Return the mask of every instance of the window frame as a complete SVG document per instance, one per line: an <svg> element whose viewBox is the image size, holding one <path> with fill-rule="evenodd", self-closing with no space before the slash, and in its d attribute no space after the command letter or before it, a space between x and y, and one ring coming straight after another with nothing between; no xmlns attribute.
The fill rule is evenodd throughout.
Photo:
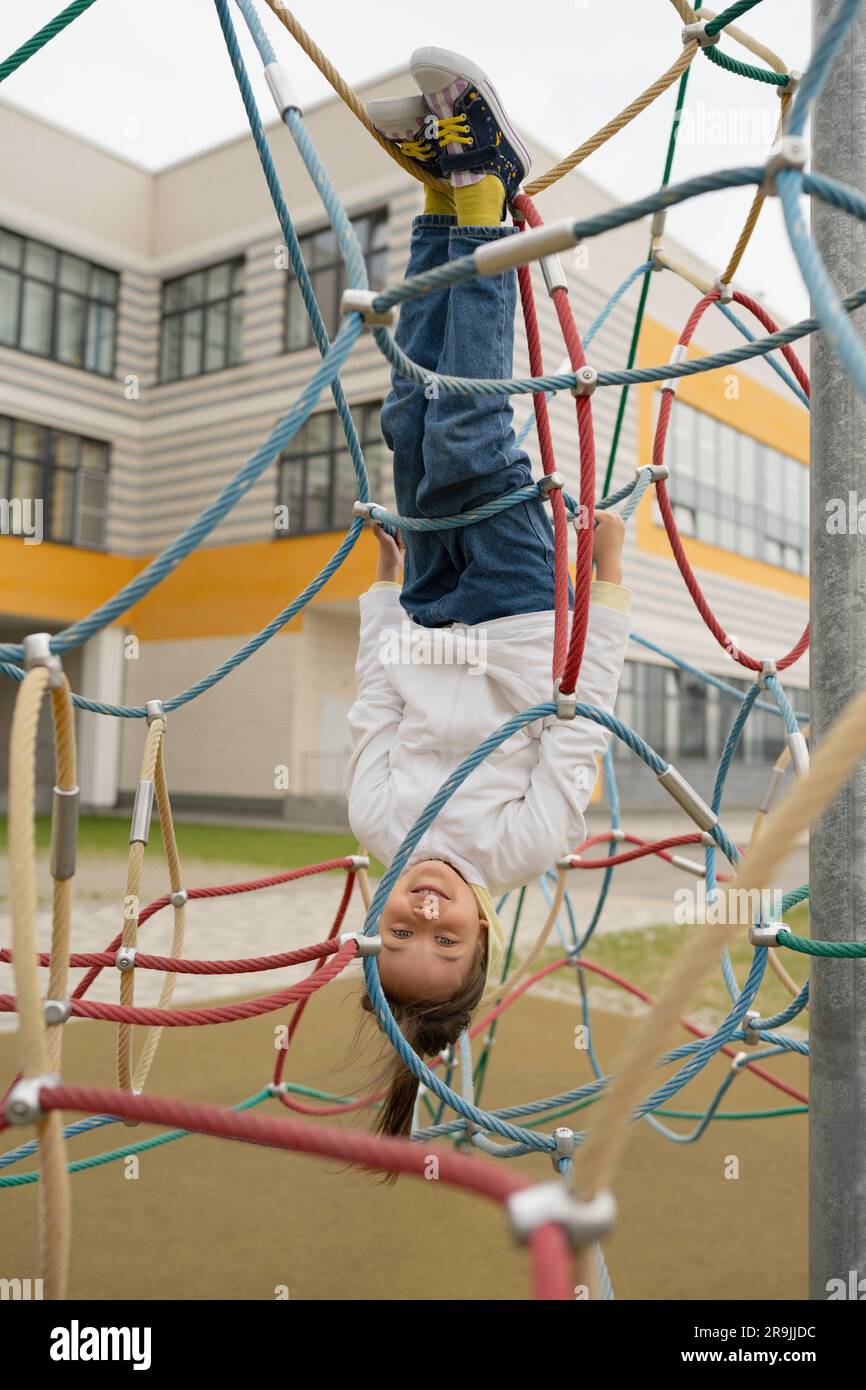
<svg viewBox="0 0 866 1390"><path fill-rule="evenodd" d="M161 386L193 381L200 377L235 368L243 364L242 336L243 332L243 318L241 322L241 341L237 360L230 360L232 303L237 300L243 301L246 291L247 256L244 250L235 255L192 268L180 274L163 279L160 286L160 315L157 384ZM227 329L225 343L226 360L212 367L206 367L207 338L206 329L208 311L225 305ZM183 320L194 312L202 315L202 330L199 348L199 370L188 373L181 372L184 339ZM182 303L175 309L166 309L167 297L174 287L198 275L203 277L204 297L191 303ZM177 374L165 375L164 360L164 345L169 322L179 322L181 327L177 350ZM224 267L229 267L229 293L207 298L208 276Z"/></svg>
<svg viewBox="0 0 866 1390"><path fill-rule="evenodd" d="M14 275L18 281L14 342L1 342L0 346L75 370L81 370L105 380L114 379L116 363L119 308L122 279L120 272L68 249L1 225L0 232L19 240L21 248L17 267L0 261L0 271ZM44 352L21 344L24 311L25 287L29 282L49 289L51 300L48 352ZM71 296L84 304L80 337L81 363L70 362L58 355L59 303L61 294ZM91 312L94 307L111 310L113 317L111 339L110 366L105 370L87 365L88 336ZM87 291L72 289L60 282L63 257L68 257L87 265ZM30 245L42 248L52 254L54 263L51 278L26 269L27 250ZM94 291L94 272L112 277L115 288L114 299L109 299Z"/></svg>
<svg viewBox="0 0 866 1390"><path fill-rule="evenodd" d="M274 526L274 538L281 541L334 533L342 533L346 528L343 523L334 520L336 502L339 495L337 485L337 470L341 457L348 449L339 415L336 409L331 408L311 414L305 425L278 456L276 472L276 506L288 506L290 523L294 495L285 481L292 463L300 461L302 466L300 495L303 503L303 525L298 529L285 529ZM307 528L306 523L310 497L308 482L310 474L310 460L328 459L328 478L329 524L324 527ZM379 422L379 417L383 402L379 395L369 400L354 402L350 406L363 453L373 444L383 444ZM330 424L327 448L311 448L302 452L293 448L306 425L324 419ZM375 493L377 480L371 478L371 491ZM375 421L372 431L368 421ZM363 412L363 418L359 420L359 412Z"/></svg>
<svg viewBox="0 0 866 1390"><path fill-rule="evenodd" d="M317 276L337 272L336 301L337 312L335 325L330 325L325 319L325 328L332 339L339 324L339 303L346 286L346 265L337 245L333 257L325 263L310 266L307 251L315 237L333 230L329 222L320 222L299 233L298 238L303 258L314 289ZM306 343L294 345L289 342L293 297L293 289L298 283L293 267L289 266L284 301L282 343L283 355L293 355L307 351L316 346L311 324L304 309L304 319ZM370 241L372 241L376 225L384 225L390 231L390 204L376 203L353 212L350 216L351 226L366 219L371 221ZM364 258L369 273L369 256L383 252L386 258L390 250L390 234L384 246L365 249ZM371 288L381 288L373 283Z"/></svg>
<svg viewBox="0 0 866 1390"><path fill-rule="evenodd" d="M109 517L109 491L112 446L110 441L2 413L0 423L10 425L8 448L0 434L0 494L10 500L14 494L11 485L15 462L37 467L40 476L39 491L33 495L42 501L43 511L42 519L43 541L89 551L103 552L107 550L107 533ZM99 542L91 542L80 539L82 517L81 504L83 482L86 477L100 478L105 490L105 507L102 513L102 536ZM54 515L54 480L60 474L72 475L72 538L52 535ZM15 451L14 437L16 425L25 425L40 432L40 447L38 456L30 457ZM54 462L55 444L58 438L71 439L75 444L75 466ZM96 445L106 462L102 471L84 465L83 456L84 445ZM87 508L87 515L93 515L92 510Z"/></svg>

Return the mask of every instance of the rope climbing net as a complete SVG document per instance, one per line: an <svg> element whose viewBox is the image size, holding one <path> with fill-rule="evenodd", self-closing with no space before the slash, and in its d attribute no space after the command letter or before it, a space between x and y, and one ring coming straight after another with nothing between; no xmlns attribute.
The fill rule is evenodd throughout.
<svg viewBox="0 0 866 1390"><path fill-rule="evenodd" d="M807 170L806 121L862 0L841 0L803 75L734 23L761 0L740 0L720 13L670 0L683 25L681 48L668 70L612 120L515 197L511 212L521 234L374 293L353 227L315 150L288 78L250 0L238 0L283 122L321 198L345 263L347 286L340 329L330 341L275 166L226 0L215 0L218 20L321 361L282 420L208 506L144 569L96 609L56 634L0 645L0 671L19 685L12 725L9 794L12 947L0 956L14 971L15 994L0 996L0 1010L18 1014L21 1070L6 1092L0 1126L35 1126L36 1136L0 1156L0 1187L39 1184L42 1269L46 1297L64 1296L69 1249L68 1174L199 1133L344 1158L372 1167L423 1175L429 1140L452 1139L456 1147L436 1146L440 1179L507 1205L513 1230L529 1247L537 1296L570 1298L576 1276L596 1296L611 1296L599 1243L615 1217L612 1187L629 1127L639 1117L676 1142L695 1142L708 1127L736 1076L746 1067L795 1103L770 1114L805 1107L806 1097L757 1063L808 1046L783 1030L808 1008L808 985L800 990L779 961L780 952L863 957L866 945L813 942L758 914L748 930L754 950L746 981L738 984L728 950L737 924L695 930L657 1001L587 957L617 866L652 854L706 878L707 893L759 890L774 878L792 843L822 812L866 749L866 691L845 711L810 759L804 734L779 679L808 649L808 631L775 659L739 650L710 606L681 541L667 486L666 441L679 379L763 357L805 406L810 384L791 344L821 329L859 391L866 396L866 352L848 317L866 302L866 287L840 300L806 230L800 204L803 193L864 221L866 201L855 189ZM551 505L555 542L555 616L550 699L512 716L457 767L420 815L372 894L363 853L246 883L186 889L172 819L164 756L167 715L206 693L244 663L319 594L356 545L367 518L395 531L464 526L538 495ZM376 954L380 913L408 858L445 804L488 756L518 730L550 717L588 719L605 727L645 764L696 826L689 832L650 842L622 830L611 750L603 765L612 826L552 866L540 882L549 907L543 930L526 959L511 969L524 891L519 894L501 983L485 1002L484 1017L433 1065L426 1065L402 1037L381 987ZM110 706L72 693L60 659L120 618L202 544L297 433L327 390L333 397L356 475L355 517L331 559L297 597L226 661L184 690L141 707ZM746 693L638 637L659 655L717 688L736 707L709 803L632 728L576 696L587 628L594 509L617 508L626 521L653 487L673 556L702 621L722 649L754 679ZM290 1044L309 998L358 957L381 1031L420 1083L413 1141L391 1140L308 1122L377 1103L319 1092L283 1079L287 1049L279 1049L272 1083L229 1110L142 1094L163 1028L225 1023L294 1006L286 1035ZM363 455L340 375L365 329L398 373L444 393L531 396L539 448L544 477L471 513L433 520L397 516L371 500ZM537 982L562 968L575 969L587 1023L587 977L599 975L652 1005L637 1025L613 1075L589 1046L591 1080L566 1092L492 1111L480 1107L498 1018ZM78 804L74 709L145 722L146 736L132 821L122 929L103 952L70 950ZM531 376L501 380L447 377L424 370L399 350L390 330L400 304L510 264L517 269ZM187 904L198 899L266 890L329 871L346 877L328 938L299 950L248 959L193 960L183 954ZM740 79L774 85L781 101L777 137L765 163L671 182L676 135L692 64L698 54ZM676 83L676 108L659 190L593 217L545 224L532 200L608 141ZM785 330L733 283L767 197L779 198L792 247L816 313ZM751 210L716 284L705 284L671 254L663 239L665 211L696 196L733 188L753 188ZM620 285L583 337L575 322L557 253L645 217L652 220L649 255ZM744 857L720 822L726 779L747 721L756 709L779 718L781 752ZM54 888L51 951L38 953L34 815L36 724L44 701L50 702L56 752L51 867ZM634 366L651 276L659 268L688 279L700 294L668 363ZM60 1078L63 1026L71 1016L117 1023L117 1089L67 1085ZM237 975L305 964L314 966L302 981L251 1001L206 1008L171 1007L178 974ZM651 461L617 491L610 490L629 390L643 383L659 383L660 401ZM280 0L267 4L372 137L414 178L435 182L374 131L362 102ZM688 1041L665 1051L666 1039L720 954L730 1010L710 1034L687 1022ZM595 370L585 354L617 304L639 282L641 292L625 367ZM669 1103L719 1054L734 1058L734 1067L686 1136L668 1127ZM575 398L580 464L578 497L570 497L556 468L548 401L562 391ZM161 1135L67 1164L66 1139L121 1121L158 1123ZM568 370L545 372L530 265L540 261L566 346ZM154 801L168 863L169 892L141 908L139 890ZM604 387L620 391L605 477L597 478L592 395ZM688 358L693 336L711 308L721 313L746 341L721 352ZM95 2L77 0L0 65L2 81ZM499 1159L536 1152L552 1158L555 1180L535 1186L513 1169L459 1151L469 1145ZM601 876L596 906L581 930L567 889L571 872L589 869ZM170 955L146 954L138 945L145 922L170 908L174 917ZM766 1018L753 1008L769 963L792 998L786 1008ZM94 1003L84 997L105 968L119 971L119 1003ZM157 1007L135 1005L136 973L156 971L164 978ZM363 933L340 932L357 881L367 910ZM568 609L569 541L577 533L573 613ZM584 1133L563 1122L592 1105L596 1123ZM271 1098L297 1118L249 1114ZM789 762L797 774L792 789L770 809ZM786 893L781 915L808 899L807 885ZM559 959L540 962L555 929L564 944ZM755 62L734 58L719 44L723 37L739 44ZM38 1172L5 1172L37 1152ZM690 846L703 852L703 864L677 852ZM70 994L69 970L87 971ZM757 337L731 306L758 322ZM85 1116L63 1129L64 1110ZM147 1030L135 1056L134 1027ZM733 872L717 871L719 851Z"/></svg>

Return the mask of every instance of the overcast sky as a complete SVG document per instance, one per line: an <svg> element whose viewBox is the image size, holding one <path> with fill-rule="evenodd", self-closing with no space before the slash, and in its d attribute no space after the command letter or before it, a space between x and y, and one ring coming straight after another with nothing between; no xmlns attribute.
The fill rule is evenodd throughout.
<svg viewBox="0 0 866 1390"><path fill-rule="evenodd" d="M433 43L467 53L491 75L515 121L560 156L574 148L670 66L680 49L680 21L670 0L501 0L430 7L393 0L295 0L294 12L350 83L356 84L406 63L413 47ZM95 5L2 85L0 99L54 122L151 170L160 168L241 133L247 125L212 0L97 0ZM771 141L779 104L775 89L722 72L698 53L693 64L674 177L760 161ZM583 170L622 201L646 193L660 182L674 99L675 87L589 159ZM768 203L737 281L790 322L809 313L808 299L788 246L777 203ZM669 230L721 268L742 226L751 195L742 189L694 201L669 215ZM791 68L805 68L810 50L810 0L766 0L742 20L746 30L775 50ZM303 101L319 101L332 90L264 3L258 0L264 24ZM0 48L5 56L62 8L62 0L32 0L16 5L7 2L0 10ZM260 104L270 121L273 108L239 10L231 9ZM347 112L346 140L368 138ZM728 39L726 49L742 58L749 57Z"/></svg>

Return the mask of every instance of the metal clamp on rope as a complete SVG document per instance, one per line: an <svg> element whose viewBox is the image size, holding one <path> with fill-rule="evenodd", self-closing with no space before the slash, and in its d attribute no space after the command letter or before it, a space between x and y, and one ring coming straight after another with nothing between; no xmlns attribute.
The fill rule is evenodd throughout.
<svg viewBox="0 0 866 1390"><path fill-rule="evenodd" d="M727 304L732 302L734 297L734 291L731 282L723 281L720 275L715 280L715 287L719 292L719 298L718 302L722 304Z"/></svg>
<svg viewBox="0 0 866 1390"><path fill-rule="evenodd" d="M71 1016L72 1007L70 999L46 999L43 1004L43 1014L45 1025L54 1026L65 1024Z"/></svg>
<svg viewBox="0 0 866 1390"><path fill-rule="evenodd" d="M761 672L758 678L758 684L760 688L766 690L768 685L766 683L769 678L777 676L777 669L775 661L771 659L762 660Z"/></svg>
<svg viewBox="0 0 866 1390"><path fill-rule="evenodd" d="M43 632L28 635L23 638L24 664L25 671L29 671L39 667L45 667L50 672L49 689L59 688L62 678L62 668L59 656L51 652L50 647L51 635Z"/></svg>
<svg viewBox="0 0 866 1390"><path fill-rule="evenodd" d="M696 791L671 763L656 777L659 782L697 825L703 830L710 831L718 822L718 817Z"/></svg>
<svg viewBox="0 0 866 1390"><path fill-rule="evenodd" d="M72 878L76 870L77 839L79 815L79 790L77 786L68 790L55 786L53 792L51 827L50 872L53 879L64 880Z"/></svg>
<svg viewBox="0 0 866 1390"><path fill-rule="evenodd" d="M115 959L115 965L118 970L122 972L127 972L135 969L136 947L132 946L122 946L118 948Z"/></svg>
<svg viewBox="0 0 866 1390"><path fill-rule="evenodd" d="M780 932L790 930L783 921L771 921L755 926L749 926L748 937L750 943L755 946L770 947L779 947L778 936Z"/></svg>
<svg viewBox="0 0 866 1390"><path fill-rule="evenodd" d="M639 480L642 473L649 472L651 481L655 483L662 480L666 480L670 475L668 465L664 464L649 464L635 469L635 478Z"/></svg>
<svg viewBox="0 0 866 1390"><path fill-rule="evenodd" d="M761 803L758 809L761 813L765 814L769 811L781 781L784 775L784 770L776 764L771 771L770 778Z"/></svg>
<svg viewBox="0 0 866 1390"><path fill-rule="evenodd" d="M559 1127L554 1130L555 1149L551 1154L551 1161L555 1172L559 1175L560 1171L559 1164L563 1159L572 1160L575 1152L575 1138L574 1131L567 1127Z"/></svg>
<svg viewBox="0 0 866 1390"><path fill-rule="evenodd" d="M554 682L553 697L556 704L556 718L569 720L576 718L577 692L562 693L560 689L561 677Z"/></svg>
<svg viewBox="0 0 866 1390"><path fill-rule="evenodd" d="M130 1128L139 1126L141 1123L141 1119L129 1117L124 1117L122 1122L126 1127ZM133 1088L130 1093L132 1096L138 1096L142 1094L141 1089L139 1088Z"/></svg>
<svg viewBox="0 0 866 1390"><path fill-rule="evenodd" d="M706 846L710 846L717 847L715 839L711 832L707 830L701 831L700 842Z"/></svg>
<svg viewBox="0 0 866 1390"><path fill-rule="evenodd" d="M182 888L172 892L170 895L170 903L174 908L178 909L184 906L188 900L188 891Z"/></svg>
<svg viewBox="0 0 866 1390"><path fill-rule="evenodd" d="M558 859L556 862L556 867L562 869L570 869L574 867L576 862L580 857L576 855L566 854Z"/></svg>
<svg viewBox="0 0 866 1390"><path fill-rule="evenodd" d="M576 370L576 377L575 384L569 389L576 398L591 396L595 391L598 380L597 370L586 364Z"/></svg>
<svg viewBox="0 0 866 1390"><path fill-rule="evenodd" d="M688 355L688 345L680 342L678 342L673 349L669 361L669 365L675 365L687 359ZM663 391L669 391L675 394L677 389L678 377L674 377L662 381L660 389Z"/></svg>
<svg viewBox="0 0 866 1390"><path fill-rule="evenodd" d="M800 730L787 734L787 744L790 751L792 764L797 777L805 776L809 772L810 762L809 752L805 737Z"/></svg>
<svg viewBox="0 0 866 1390"><path fill-rule="evenodd" d="M373 520L373 510L383 510L380 505L373 502L363 502L357 499L353 505L353 514L368 521Z"/></svg>
<svg viewBox="0 0 866 1390"><path fill-rule="evenodd" d="M568 284L562 262L558 254L555 253L549 256L542 257L540 263L548 295L552 296L556 289L568 289Z"/></svg>
<svg viewBox="0 0 866 1390"><path fill-rule="evenodd" d="M745 1045L749 1047L757 1047L760 1041L758 1029L760 1022L760 1013L756 1010L748 1010L744 1016L742 1023Z"/></svg>
<svg viewBox="0 0 866 1390"><path fill-rule="evenodd" d="M147 844L149 835L154 796L154 784L152 780L142 778L137 785L132 815L129 840L130 844L138 843Z"/></svg>
<svg viewBox="0 0 866 1390"><path fill-rule="evenodd" d="M274 101L278 114L282 120L288 110L296 110L300 113L302 109L288 72L278 61L264 65L264 76Z"/></svg>
<svg viewBox="0 0 866 1390"><path fill-rule="evenodd" d="M370 290L358 289L346 289L342 296L340 309L341 315L355 312L359 312L366 326L392 326L396 321L396 306L391 306L383 311L376 311L373 306L375 299L379 297L379 292Z"/></svg>
<svg viewBox="0 0 866 1390"><path fill-rule="evenodd" d="M808 145L805 139L799 136L783 135L772 149L764 170L764 175L759 191L765 196L777 196L776 181L777 174L782 170L793 169L802 172L805 168L808 156Z"/></svg>
<svg viewBox="0 0 866 1390"><path fill-rule="evenodd" d="M537 480L537 486L540 494L543 499L549 499L551 492L564 489L565 484L565 480L562 474L555 470L550 473Z"/></svg>
<svg viewBox="0 0 866 1390"><path fill-rule="evenodd" d="M692 22L683 26L682 33L683 45L695 40L702 49L718 44L721 36L721 31L711 34L706 34L708 20Z"/></svg>
<svg viewBox="0 0 866 1390"><path fill-rule="evenodd" d="M357 944L357 956L361 958L372 956L376 956L380 953L382 942L380 935L369 935L359 932L349 932L338 936L341 949L349 942L354 940Z"/></svg>
<svg viewBox="0 0 866 1390"><path fill-rule="evenodd" d="M270 1082L265 1088L270 1096L274 1097L286 1094L288 1089L287 1083L283 1082L276 1083Z"/></svg>
<svg viewBox="0 0 866 1390"><path fill-rule="evenodd" d="M779 98L784 96L793 94L798 88L802 80L803 74L800 70L790 70L787 74L783 74L788 78L785 84L776 85L776 93Z"/></svg>
<svg viewBox="0 0 866 1390"><path fill-rule="evenodd" d="M149 728L155 720L162 720L165 724L166 718L163 703L159 700L151 700L146 702L146 724Z"/></svg>
<svg viewBox="0 0 866 1390"><path fill-rule="evenodd" d="M575 223L573 218L567 217L528 230L515 237L506 237L487 242L472 253L476 273L485 276L492 276L513 268L574 247L580 242L574 231Z"/></svg>
<svg viewBox="0 0 866 1390"><path fill-rule="evenodd" d="M667 210L663 208L658 210L652 217L651 226L650 259L653 272L666 269L662 253L662 240L665 231Z"/></svg>
<svg viewBox="0 0 866 1390"><path fill-rule="evenodd" d="M48 1073L36 1077L22 1078L11 1087L5 1102L5 1117L9 1124L18 1125L32 1124L43 1118L44 1113L40 1104L40 1092L43 1087L56 1087L63 1084L59 1074Z"/></svg>
<svg viewBox="0 0 866 1390"><path fill-rule="evenodd" d="M356 870L361 869L365 869L369 867L369 856L365 854L355 854L347 856L352 868Z"/></svg>
<svg viewBox="0 0 866 1390"><path fill-rule="evenodd" d="M577 1249L602 1239L611 1230L616 1218L616 1202L611 1192L603 1190L588 1202L576 1198L560 1180L528 1187L511 1195L506 1202L510 1227L519 1243L527 1243L542 1226L555 1223L563 1228L573 1248Z"/></svg>

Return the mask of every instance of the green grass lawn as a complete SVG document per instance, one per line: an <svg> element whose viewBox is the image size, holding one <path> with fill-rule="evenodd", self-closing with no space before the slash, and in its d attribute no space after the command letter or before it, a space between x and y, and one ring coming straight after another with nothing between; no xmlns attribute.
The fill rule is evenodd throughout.
<svg viewBox="0 0 866 1390"><path fill-rule="evenodd" d="M181 857L213 862L237 862L275 870L290 869L341 857L356 852L358 844L350 834L176 822L175 827ZM82 816L79 827L79 850L84 853L128 855L129 821L120 817ZM50 843L50 817L37 817L36 827L37 845L46 849ZM0 821L0 851L7 848L7 821L4 816ZM377 861L371 859L371 873L381 874L382 868Z"/></svg>

